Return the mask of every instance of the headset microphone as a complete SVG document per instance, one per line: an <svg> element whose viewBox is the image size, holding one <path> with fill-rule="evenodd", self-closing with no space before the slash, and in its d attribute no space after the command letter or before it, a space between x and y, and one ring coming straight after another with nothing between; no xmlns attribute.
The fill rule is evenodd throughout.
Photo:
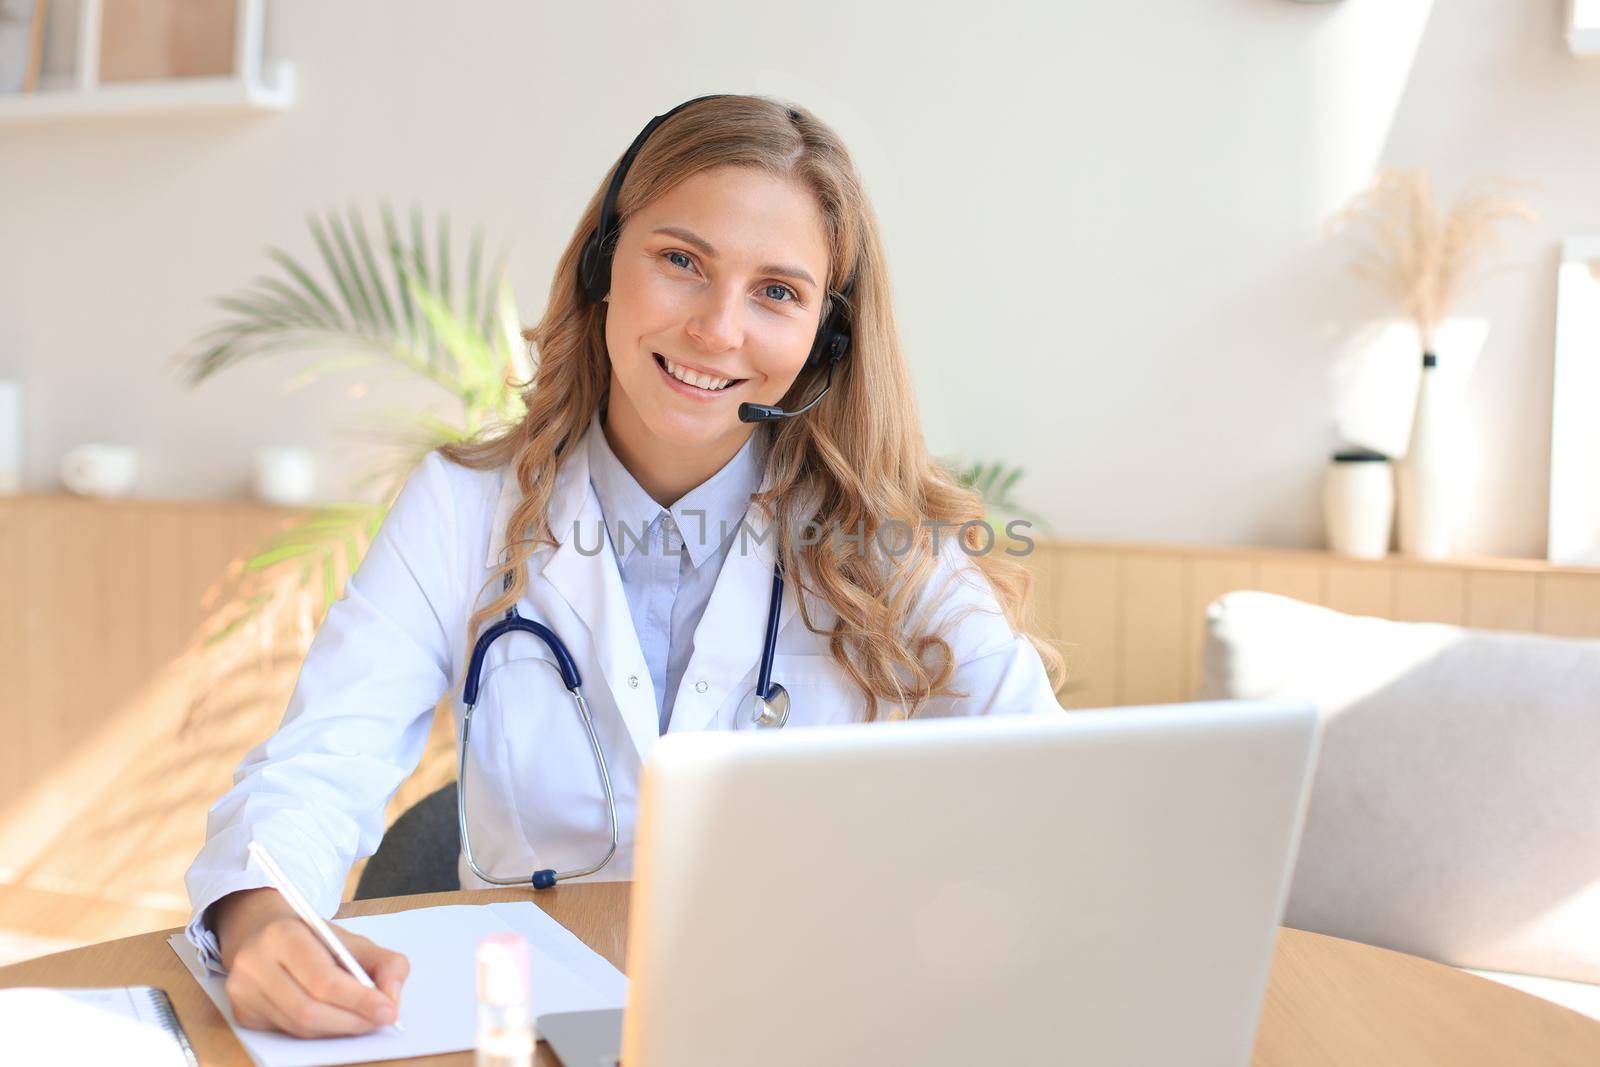
<svg viewBox="0 0 1600 1067"><path fill-rule="evenodd" d="M780 420L802 414L814 406L831 388L834 367L830 364L827 381L822 390L809 402L797 409L789 411L777 406L756 404L747 402L741 403L738 412L738 418L744 423L757 423Z"/></svg>
<svg viewBox="0 0 1600 1067"><path fill-rule="evenodd" d="M746 402L739 405L738 418L745 423L757 423L780 420L802 414L816 405L832 387L835 369L849 352L852 338L848 299L856 282L853 276L830 302L804 367L809 368L821 365L823 359L827 358L827 377L821 390L806 404L791 411L775 405L763 405Z"/></svg>
<svg viewBox="0 0 1600 1067"><path fill-rule="evenodd" d="M821 390L808 402L795 410L787 410L775 405L764 405L747 402L741 403L738 410L739 421L746 423L759 423L780 420L802 414L814 407L831 389L835 370L849 350L851 339L848 313L836 309L829 311L805 366L812 367L820 364L820 353L826 353L828 359L826 380ZM853 288L854 278L841 291L841 297L847 297Z"/></svg>

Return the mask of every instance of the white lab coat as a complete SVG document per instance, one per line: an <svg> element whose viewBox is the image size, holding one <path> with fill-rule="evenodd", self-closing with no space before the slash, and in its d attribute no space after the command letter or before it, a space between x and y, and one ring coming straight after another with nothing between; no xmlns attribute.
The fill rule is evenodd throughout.
<svg viewBox="0 0 1600 1067"><path fill-rule="evenodd" d="M268 884L246 858L249 840L261 839L325 917L336 911L350 867L379 846L387 802L420 761L436 703L451 692L459 737L469 615L501 556L507 519L519 493L512 471L470 471L431 453L413 472L342 597L331 608L309 649L280 730L249 752L235 771L235 784L209 811L206 843L186 876L194 911L189 934L214 967L199 915L228 892ZM500 878L588 865L604 854L610 830L599 779L581 722L542 642L528 634L511 634L493 645L472 724L468 802L474 856L481 868ZM608 763L619 814L621 843L598 880L631 877L639 768L658 740L657 703L610 544L599 537L601 509L589 482L587 449L575 446L559 468L550 504L552 531L561 546L536 550L518 612L553 628L572 652ZM771 586L773 543L753 537L730 550L703 615L670 723L671 732L745 728L736 711L754 685ZM925 597L962 616L949 635L957 665L954 685L971 696L938 698L920 715L1060 711L1037 652L1005 623L987 584L947 534L947 550ZM786 585L772 677L792 696L789 728L862 719L866 700L832 660L826 641L800 621L794 580ZM483 888L462 857L458 865L463 888ZM757 535L766 532L758 507L746 519ZM833 616L817 603L812 616L824 630Z"/></svg>

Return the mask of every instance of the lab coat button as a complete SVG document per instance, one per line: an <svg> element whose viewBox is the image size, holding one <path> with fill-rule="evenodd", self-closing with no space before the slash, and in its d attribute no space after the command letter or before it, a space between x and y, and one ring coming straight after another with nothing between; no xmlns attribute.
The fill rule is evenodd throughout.
<svg viewBox="0 0 1600 1067"><path fill-rule="evenodd" d="M637 675L629 675L628 682L630 688L637 688L639 684L639 679Z"/></svg>
<svg viewBox="0 0 1600 1067"><path fill-rule="evenodd" d="M709 687L708 684L705 680L696 681L695 688L696 692L700 694L706 693Z"/></svg>

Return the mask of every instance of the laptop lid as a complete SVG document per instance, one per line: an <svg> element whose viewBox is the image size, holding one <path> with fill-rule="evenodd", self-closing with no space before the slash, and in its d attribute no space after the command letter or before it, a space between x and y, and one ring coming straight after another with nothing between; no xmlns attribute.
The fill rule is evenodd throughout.
<svg viewBox="0 0 1600 1067"><path fill-rule="evenodd" d="M644 771L628 944L629 999L623 1022L623 1062L662 1067L852 1063L974 1064L1247 1064L1304 812L1320 729L1314 707L1300 702L1221 702L758 732L677 734L662 737Z"/></svg>

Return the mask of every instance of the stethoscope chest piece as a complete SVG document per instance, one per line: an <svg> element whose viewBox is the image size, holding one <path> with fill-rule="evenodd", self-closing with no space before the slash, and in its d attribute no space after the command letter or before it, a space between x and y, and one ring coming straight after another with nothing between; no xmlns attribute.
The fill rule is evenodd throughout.
<svg viewBox="0 0 1600 1067"><path fill-rule="evenodd" d="M774 682L769 685L767 697L763 699L753 688L744 699L740 717L752 725L761 728L781 728L787 723L790 707L790 699L786 689L780 684Z"/></svg>

